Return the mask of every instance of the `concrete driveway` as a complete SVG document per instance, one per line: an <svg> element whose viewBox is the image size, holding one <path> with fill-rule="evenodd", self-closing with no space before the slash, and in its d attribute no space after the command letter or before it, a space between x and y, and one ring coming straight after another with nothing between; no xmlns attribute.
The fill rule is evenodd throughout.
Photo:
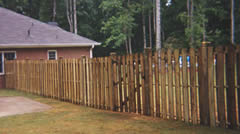
<svg viewBox="0 0 240 134"><path fill-rule="evenodd" d="M42 112L47 110L51 108L51 107L45 104L40 103L27 98L21 97L0 97L0 117L13 115L29 113L38 112Z"/></svg>

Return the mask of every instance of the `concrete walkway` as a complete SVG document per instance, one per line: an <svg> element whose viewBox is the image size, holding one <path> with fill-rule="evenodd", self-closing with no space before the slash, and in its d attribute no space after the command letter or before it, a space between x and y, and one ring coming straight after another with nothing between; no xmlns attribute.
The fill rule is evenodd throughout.
<svg viewBox="0 0 240 134"><path fill-rule="evenodd" d="M38 112L42 112L47 110L51 108L51 107L45 104L40 103L27 98L21 97L0 97L0 117L13 115L29 113Z"/></svg>

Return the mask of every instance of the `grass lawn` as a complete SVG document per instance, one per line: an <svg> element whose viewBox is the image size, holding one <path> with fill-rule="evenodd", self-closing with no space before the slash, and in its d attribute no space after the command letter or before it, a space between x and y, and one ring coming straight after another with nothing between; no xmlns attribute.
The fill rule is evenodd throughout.
<svg viewBox="0 0 240 134"><path fill-rule="evenodd" d="M227 129L215 128L210 128L202 126L190 126L180 121L167 121L156 118L141 116L133 114L121 113L114 113L107 111L99 110L82 106L72 104L55 100L32 95L17 91L0 89L0 96L23 96L52 106L51 110L45 112L20 115L5 117L0 117L0 134L239 134L240 131Z"/></svg>

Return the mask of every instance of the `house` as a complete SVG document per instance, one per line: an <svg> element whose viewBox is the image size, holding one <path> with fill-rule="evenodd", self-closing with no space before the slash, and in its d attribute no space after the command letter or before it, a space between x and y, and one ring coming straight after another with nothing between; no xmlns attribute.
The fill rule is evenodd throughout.
<svg viewBox="0 0 240 134"><path fill-rule="evenodd" d="M92 52L95 45L100 45L100 43L94 41L89 39L66 31L55 25L44 23L29 17L19 14L7 9L0 7L0 88L3 87L4 79L4 60L8 60L19 59L17 60L26 59L42 59L55 60L60 57L65 58L79 58L82 56L92 57Z"/></svg>

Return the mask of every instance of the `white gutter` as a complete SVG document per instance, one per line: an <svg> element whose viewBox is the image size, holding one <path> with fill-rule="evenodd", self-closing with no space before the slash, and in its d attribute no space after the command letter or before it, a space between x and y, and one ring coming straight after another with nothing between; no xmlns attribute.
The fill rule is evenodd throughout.
<svg viewBox="0 0 240 134"><path fill-rule="evenodd" d="M99 45L102 43L93 43L95 44L91 43L57 43L55 44L0 44L0 49L3 48L49 48L64 47L94 47L95 45Z"/></svg>

